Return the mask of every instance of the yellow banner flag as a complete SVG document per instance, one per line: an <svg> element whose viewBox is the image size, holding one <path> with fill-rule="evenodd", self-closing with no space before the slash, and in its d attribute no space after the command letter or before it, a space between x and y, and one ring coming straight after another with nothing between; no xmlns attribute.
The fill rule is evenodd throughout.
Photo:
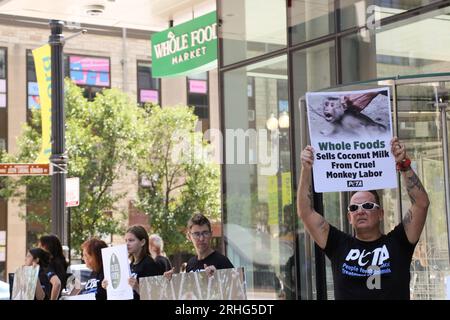
<svg viewBox="0 0 450 320"><path fill-rule="evenodd" d="M51 154L51 47L47 44L32 51L34 59L39 92L41 113L42 133L42 141L40 153L34 163L49 163L49 158Z"/></svg>

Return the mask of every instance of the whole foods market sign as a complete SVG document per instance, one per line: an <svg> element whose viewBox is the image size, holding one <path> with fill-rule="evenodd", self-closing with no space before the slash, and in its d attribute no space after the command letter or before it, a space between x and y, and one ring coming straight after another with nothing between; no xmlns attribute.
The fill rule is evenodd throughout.
<svg viewBox="0 0 450 320"><path fill-rule="evenodd" d="M152 73L153 77L167 77L182 76L188 74L197 73L209 70L215 68L217 64L217 33L216 12L212 12L195 19L158 33L152 35Z"/></svg>

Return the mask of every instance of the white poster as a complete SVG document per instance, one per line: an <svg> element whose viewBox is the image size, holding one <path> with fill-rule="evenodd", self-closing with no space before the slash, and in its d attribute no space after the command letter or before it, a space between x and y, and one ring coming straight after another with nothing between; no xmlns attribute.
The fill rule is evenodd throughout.
<svg viewBox="0 0 450 320"><path fill-rule="evenodd" d="M394 158L391 154L390 141L392 137L392 126L389 87L369 90L338 92L319 92L306 94L307 110L311 144L315 152L315 156L313 168L314 188L316 192L357 191L397 187L397 178Z"/></svg>
<svg viewBox="0 0 450 320"><path fill-rule="evenodd" d="M119 245L114 247L102 248L102 254L104 277L108 282L107 291L107 300L124 300L133 299L133 291L128 282L131 273L129 265L128 254L126 245Z"/></svg>

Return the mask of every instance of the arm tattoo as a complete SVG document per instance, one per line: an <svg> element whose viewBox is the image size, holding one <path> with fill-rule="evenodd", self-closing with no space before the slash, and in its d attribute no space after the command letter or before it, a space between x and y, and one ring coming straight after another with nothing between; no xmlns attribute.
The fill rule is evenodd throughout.
<svg viewBox="0 0 450 320"><path fill-rule="evenodd" d="M413 172L413 175L409 177L407 177L406 182L406 186L407 192L412 204L415 204L416 201L415 196L414 196L412 191L416 188L420 191L425 192L424 188L422 184L417 175Z"/></svg>
<svg viewBox="0 0 450 320"><path fill-rule="evenodd" d="M403 225L406 226L411 223L413 218L412 213L412 212L409 208L406 214L403 218Z"/></svg>
<svg viewBox="0 0 450 320"><path fill-rule="evenodd" d="M320 231L321 232L323 233L326 229L326 221L322 216L319 222L318 221L317 227Z"/></svg>
<svg viewBox="0 0 450 320"><path fill-rule="evenodd" d="M313 195L312 186L310 186L309 189L308 197L310 201L310 208L313 209L314 209Z"/></svg>

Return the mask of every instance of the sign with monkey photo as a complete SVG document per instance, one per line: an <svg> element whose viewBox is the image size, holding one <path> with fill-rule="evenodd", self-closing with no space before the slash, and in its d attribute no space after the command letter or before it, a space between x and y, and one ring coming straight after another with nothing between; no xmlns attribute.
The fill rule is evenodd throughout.
<svg viewBox="0 0 450 320"><path fill-rule="evenodd" d="M314 149L314 161L313 170L314 188L316 192L359 191L376 189L393 188L397 187L397 178L394 158L390 151L390 141L392 137L392 129L390 95L389 87L368 90L333 92L310 92L306 94L308 121L311 145Z"/></svg>

